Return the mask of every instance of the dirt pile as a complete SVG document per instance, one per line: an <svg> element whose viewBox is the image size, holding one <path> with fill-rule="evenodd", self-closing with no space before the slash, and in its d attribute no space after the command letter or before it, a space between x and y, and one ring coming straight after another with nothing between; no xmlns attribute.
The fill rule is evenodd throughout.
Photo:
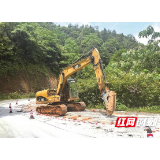
<svg viewBox="0 0 160 160"><path fill-rule="evenodd" d="M52 89L57 87L57 79L53 74L49 73L48 72L46 76L38 75L31 75L27 73L18 73L13 76L6 76L0 77L0 92L3 93L7 94L15 92L25 93L36 92L40 90L47 89Z"/></svg>

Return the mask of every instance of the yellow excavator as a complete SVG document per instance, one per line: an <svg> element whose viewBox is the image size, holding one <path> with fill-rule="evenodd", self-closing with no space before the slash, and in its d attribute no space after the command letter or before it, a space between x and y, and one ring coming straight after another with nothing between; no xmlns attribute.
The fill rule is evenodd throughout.
<svg viewBox="0 0 160 160"><path fill-rule="evenodd" d="M83 102L74 102L74 100L78 100L79 99L77 87L75 79L68 78L72 75L80 70L86 66L90 64L93 64L93 66L97 80L102 99L104 100L106 106L106 110L108 115L112 115L114 111L116 108L116 94L114 91L110 91L108 85L109 84L106 80L106 76L103 68L102 61L100 57L99 52L96 48L92 48L90 51L85 54L82 55L77 61L65 68L64 69L61 73L59 77L58 85L57 90L53 90L47 89L49 90L38 91L36 94L36 104L44 104L42 105L37 107L36 110L38 113L45 114L57 114L61 116L66 114L68 110L69 111L83 111L87 105ZM89 53L92 52L92 54L88 56Z"/></svg>

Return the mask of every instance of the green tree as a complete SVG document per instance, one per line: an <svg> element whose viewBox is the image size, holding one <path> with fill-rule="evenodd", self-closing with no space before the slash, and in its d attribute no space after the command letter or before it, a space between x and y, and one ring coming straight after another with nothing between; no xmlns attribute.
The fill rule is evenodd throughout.
<svg viewBox="0 0 160 160"><path fill-rule="evenodd" d="M75 41L76 40L71 39L73 38L69 38L65 40L65 44L62 51L62 56L61 61L60 63L62 68L66 67L66 66L71 64L75 61L80 57L79 52L79 48Z"/></svg>
<svg viewBox="0 0 160 160"><path fill-rule="evenodd" d="M104 30L101 31L100 35L103 41L104 42L105 42L110 38L112 37L111 34L110 35L104 27Z"/></svg>
<svg viewBox="0 0 160 160"><path fill-rule="evenodd" d="M72 53L79 53L79 48L75 41L71 38L69 38L65 40L65 42L64 49L67 51L65 52Z"/></svg>
<svg viewBox="0 0 160 160"><path fill-rule="evenodd" d="M12 60L13 58L13 51L12 48L13 50L13 45L10 39L6 36L1 33L0 34L0 56L1 62L4 61L8 60Z"/></svg>
<svg viewBox="0 0 160 160"><path fill-rule="evenodd" d="M116 39L110 39L104 43L103 44L100 49L101 53L101 57L105 66L108 65L110 59L113 54L114 53L118 50L120 49L120 45Z"/></svg>
<svg viewBox="0 0 160 160"><path fill-rule="evenodd" d="M100 48L101 44L102 44L102 40L94 33L92 33L88 35L81 41L81 46L83 50L83 53L85 53L90 50L90 49L94 47L99 48Z"/></svg>
<svg viewBox="0 0 160 160"><path fill-rule="evenodd" d="M148 38L148 42L149 44L153 44L153 42L157 41L158 44L160 41L160 40L155 40L160 37L160 33L159 32L155 32L153 27L152 26L148 26L146 30L141 31L138 36L141 38L141 37L145 38L143 37Z"/></svg>
<svg viewBox="0 0 160 160"><path fill-rule="evenodd" d="M110 85L111 89L115 90L120 103L127 105L125 106L133 107L156 105L158 105L160 100L160 95L157 89L160 85L160 80L159 82L160 76L160 51L158 48L157 51L151 49L152 48L154 48L154 45L150 45L150 51L147 46L144 48L140 48L137 50L131 49L133 50L121 50L117 51L115 55L113 55L110 61L108 66L105 69L106 74L110 83Z"/></svg>

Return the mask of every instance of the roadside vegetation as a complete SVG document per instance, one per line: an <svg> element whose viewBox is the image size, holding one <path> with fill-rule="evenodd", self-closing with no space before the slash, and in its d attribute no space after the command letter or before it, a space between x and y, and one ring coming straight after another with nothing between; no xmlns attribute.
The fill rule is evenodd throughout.
<svg viewBox="0 0 160 160"><path fill-rule="evenodd" d="M116 105L116 111L120 111L133 112L140 112L155 113L160 113L160 106L150 106L136 107L126 107L124 104L118 103ZM85 108L89 109L104 109L104 110L106 109L104 104L100 104L96 105L90 105Z"/></svg>
<svg viewBox="0 0 160 160"><path fill-rule="evenodd" d="M14 99L18 99L29 98L34 98L35 97L35 93L34 92L26 93L13 92L13 93L6 94L2 93L0 93L0 100Z"/></svg>

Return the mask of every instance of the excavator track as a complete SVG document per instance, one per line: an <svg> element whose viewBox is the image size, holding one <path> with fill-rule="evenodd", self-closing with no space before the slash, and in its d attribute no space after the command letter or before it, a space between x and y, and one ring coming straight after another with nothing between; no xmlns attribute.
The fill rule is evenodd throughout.
<svg viewBox="0 0 160 160"><path fill-rule="evenodd" d="M72 103L68 103L67 106L67 111L81 111L85 110L86 106L87 105L83 102L74 102Z"/></svg>
<svg viewBox="0 0 160 160"><path fill-rule="evenodd" d="M75 102L71 103L67 103L66 105L64 104L50 105L52 104L40 106L39 105L36 109L36 111L41 114L55 114L61 116L65 115L67 112L68 111L81 111L85 110L86 104L83 102Z"/></svg>
<svg viewBox="0 0 160 160"><path fill-rule="evenodd" d="M61 105L52 105L40 106L36 108L36 110L38 113L45 114L55 114L61 116L65 115L67 112L67 106L63 104L59 104Z"/></svg>

